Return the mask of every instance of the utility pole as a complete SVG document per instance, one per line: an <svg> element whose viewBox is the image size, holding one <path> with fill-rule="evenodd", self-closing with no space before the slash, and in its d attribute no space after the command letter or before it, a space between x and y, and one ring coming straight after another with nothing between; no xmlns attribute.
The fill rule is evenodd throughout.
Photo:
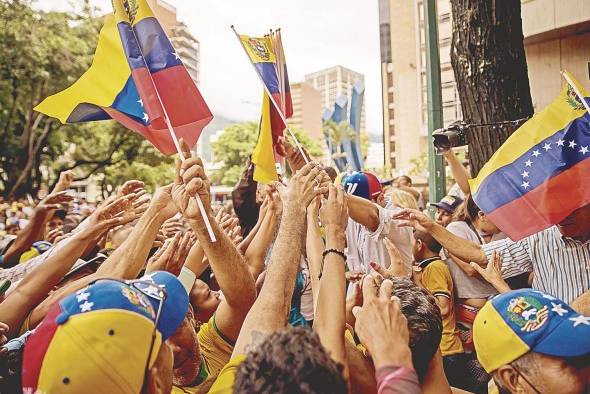
<svg viewBox="0 0 590 394"><path fill-rule="evenodd" d="M442 99L439 42L438 33L438 23L437 0L424 0L425 14L425 40L426 62L427 96L428 122L428 158L429 180L429 197L431 203L440 201L445 196L446 192L445 166L443 157L435 153L432 134L435 130L443 127Z"/></svg>

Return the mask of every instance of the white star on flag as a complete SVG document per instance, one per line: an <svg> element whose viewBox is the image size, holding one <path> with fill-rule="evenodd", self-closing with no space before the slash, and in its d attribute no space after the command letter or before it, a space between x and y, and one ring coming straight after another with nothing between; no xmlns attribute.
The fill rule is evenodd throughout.
<svg viewBox="0 0 590 394"><path fill-rule="evenodd" d="M86 312L91 311L91 310L95 303L87 301L80 305L80 308L81 312Z"/></svg>
<svg viewBox="0 0 590 394"><path fill-rule="evenodd" d="M145 106L143 104L143 102L141 98L138 100L137 101L141 106L141 107Z"/></svg>
<svg viewBox="0 0 590 394"><path fill-rule="evenodd" d="M546 143L543 147L543 149L545 149L547 151L551 149L551 145L550 143Z"/></svg>
<svg viewBox="0 0 590 394"><path fill-rule="evenodd" d="M529 176L529 172L525 171L522 171L524 172L520 175L524 178L530 177Z"/></svg>
<svg viewBox="0 0 590 394"><path fill-rule="evenodd" d="M86 292L82 292L76 296L77 300L79 303L83 301L87 301L89 296L90 296L90 293Z"/></svg>
<svg viewBox="0 0 590 394"><path fill-rule="evenodd" d="M579 152L585 155L585 154L589 152L588 146L585 146L581 147L581 148Z"/></svg>
<svg viewBox="0 0 590 394"><path fill-rule="evenodd" d="M536 151L533 151L532 155L535 157L537 157L541 154L540 153L538 150L534 150Z"/></svg>
<svg viewBox="0 0 590 394"><path fill-rule="evenodd" d="M530 188L530 183L528 182L523 182L523 184L521 186L526 190L529 186Z"/></svg>
<svg viewBox="0 0 590 394"><path fill-rule="evenodd" d="M149 117L148 117L147 113L144 112L143 115L144 115L142 119L147 123L149 121Z"/></svg>
<svg viewBox="0 0 590 394"><path fill-rule="evenodd" d="M557 146L564 146L564 142L566 142L562 139L560 139L556 142Z"/></svg>
<svg viewBox="0 0 590 394"><path fill-rule="evenodd" d="M532 166L532 161L528 160L525 162L525 166L530 167Z"/></svg>
<svg viewBox="0 0 590 394"><path fill-rule="evenodd" d="M583 324L589 326L590 326L590 317L580 315L573 318L569 318L570 321L574 322L572 326L576 327L581 324Z"/></svg>
<svg viewBox="0 0 590 394"><path fill-rule="evenodd" d="M180 60L180 59L179 55L175 52L171 53L173 54L176 60Z"/></svg>
<svg viewBox="0 0 590 394"><path fill-rule="evenodd" d="M552 311L558 314L560 315L558 316L563 316L563 315L568 313L568 311L567 310L563 308L562 304L556 304L552 302L551 301L552 307L553 305Z"/></svg>
<svg viewBox="0 0 590 394"><path fill-rule="evenodd" d="M548 299L548 300L552 301L556 300L556 298L550 295L546 294L542 294L542 298Z"/></svg>
<svg viewBox="0 0 590 394"><path fill-rule="evenodd" d="M577 144L574 140L570 140L572 141L569 141L569 146L570 148L574 148Z"/></svg>

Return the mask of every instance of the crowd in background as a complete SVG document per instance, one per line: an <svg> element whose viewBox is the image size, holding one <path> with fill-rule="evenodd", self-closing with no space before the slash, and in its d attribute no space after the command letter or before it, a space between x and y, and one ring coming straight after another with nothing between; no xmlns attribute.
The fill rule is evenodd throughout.
<svg viewBox="0 0 590 394"><path fill-rule="evenodd" d="M590 311L587 292L590 285L590 205L578 210L556 226L517 242L507 238L474 202L469 189L470 170L451 151L443 152L456 183L446 197L430 206L425 191L416 189L408 175L386 181L369 172L338 174L333 168L311 162L287 142L283 142L291 177L265 186L253 181L253 163L247 162L229 204L212 205L206 168L183 144L186 161L177 160L174 182L148 194L140 180L129 180L112 195L95 204L69 190L73 174L63 173L54 189L41 199L0 200L0 336L0 392L50 393L83 392L126 393L459 393L585 393L590 387Z"/></svg>

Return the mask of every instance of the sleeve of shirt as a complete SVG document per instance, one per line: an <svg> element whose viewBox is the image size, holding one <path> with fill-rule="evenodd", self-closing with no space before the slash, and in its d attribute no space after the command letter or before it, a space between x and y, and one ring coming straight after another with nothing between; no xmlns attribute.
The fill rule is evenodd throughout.
<svg viewBox="0 0 590 394"><path fill-rule="evenodd" d="M408 227L399 227L400 222L393 219L392 216L400 210L399 208L383 208L378 205L379 215L379 226L374 232L370 233L371 237L377 240L381 237L386 237L391 240L400 252L404 261L410 265L413 259L412 252L412 247L413 241L412 230Z"/></svg>
<svg viewBox="0 0 590 394"><path fill-rule="evenodd" d="M431 264L423 271L422 282L425 288L430 291L431 294L435 296L443 296L449 298L451 298L452 289L450 273L448 268L444 262L440 261Z"/></svg>
<svg viewBox="0 0 590 394"><path fill-rule="evenodd" d="M502 254L502 274L505 279L529 272L533 271L532 261L530 256L528 244L525 239L518 241L513 241L507 238L482 245L482 249L489 261L495 251Z"/></svg>
<svg viewBox="0 0 590 394"><path fill-rule="evenodd" d="M403 367L386 366L380 368L375 372L377 381L378 394L419 394L421 391L417 375L414 370Z"/></svg>

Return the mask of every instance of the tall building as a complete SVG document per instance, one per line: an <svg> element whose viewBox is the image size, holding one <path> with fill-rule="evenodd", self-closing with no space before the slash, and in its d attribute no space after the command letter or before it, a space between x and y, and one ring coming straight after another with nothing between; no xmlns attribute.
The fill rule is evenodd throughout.
<svg viewBox="0 0 590 394"><path fill-rule="evenodd" d="M168 36L176 51L195 83L199 85L200 71L200 43L190 32L185 24L177 20L177 16L176 7L163 0L146 0Z"/></svg>
<svg viewBox="0 0 590 394"><path fill-rule="evenodd" d="M352 95L352 90L356 81L360 81L364 82L364 75L339 65L313 73L305 75L305 81L321 93L322 102L323 108L333 108L337 98L341 96L347 96L349 105ZM361 117L361 131L366 131L365 107L363 105Z"/></svg>
<svg viewBox="0 0 590 394"><path fill-rule="evenodd" d="M427 115L425 33L424 21L425 17L423 0L379 0L381 39L385 156L386 163L398 172L406 172L412 167L411 160L425 153L429 142L427 138ZM588 63L590 59L590 2L586 0L567 0L565 5L563 0L522 0L522 14L524 39L532 98L535 110L539 110L553 100L564 84L558 71L564 67L583 83L588 83ZM450 59L452 31L452 20L450 0L437 0L443 115L445 125L462 118L461 107ZM389 41L385 32L388 19L390 32ZM388 57L390 52L391 63L387 63Z"/></svg>
<svg viewBox="0 0 590 394"><path fill-rule="evenodd" d="M319 140L323 140L322 127L322 122L321 118L323 107L322 94L307 82L299 82L290 85L293 108L293 115L288 121L289 125L295 128L299 128L304 130L314 139Z"/></svg>

